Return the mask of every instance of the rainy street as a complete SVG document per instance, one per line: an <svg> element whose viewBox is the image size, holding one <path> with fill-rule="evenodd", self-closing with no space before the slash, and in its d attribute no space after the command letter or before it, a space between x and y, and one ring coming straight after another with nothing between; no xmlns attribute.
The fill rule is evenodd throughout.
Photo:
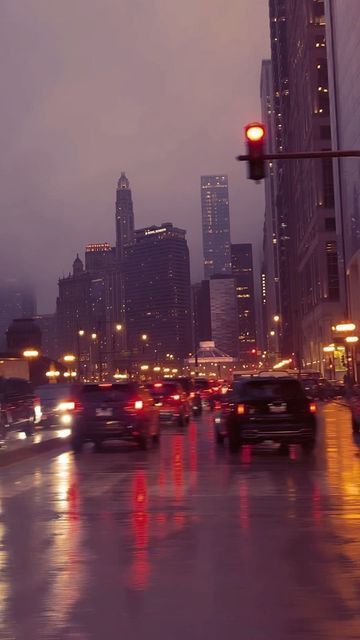
<svg viewBox="0 0 360 640"><path fill-rule="evenodd" d="M96 454L90 447L77 459L71 452L51 452L1 470L0 513L0 640L27 640L31 638L91 640L214 639L274 640L299 639L354 639L360 636L360 444L353 440L349 411L333 402L319 409L320 434L316 452L306 456L295 445L286 456L269 444L257 448L245 447L236 457L214 443L211 414L193 420L183 432L164 426L160 446L142 453L128 445L111 446Z"/></svg>

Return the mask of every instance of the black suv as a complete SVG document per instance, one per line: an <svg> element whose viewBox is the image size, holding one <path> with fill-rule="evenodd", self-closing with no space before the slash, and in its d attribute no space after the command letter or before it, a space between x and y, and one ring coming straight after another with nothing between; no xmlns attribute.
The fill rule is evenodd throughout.
<svg viewBox="0 0 360 640"><path fill-rule="evenodd" d="M101 449L104 440L116 440L123 439L136 442L141 449L147 449L150 438L155 441L159 439L159 416L149 392L136 382L125 382L123 383L92 383L86 384L79 388L76 395L75 406L72 414L73 418L71 441L72 448L75 453L79 453L84 443L91 440L97 449Z"/></svg>
<svg viewBox="0 0 360 640"><path fill-rule="evenodd" d="M172 381L180 384L183 389L187 395L190 404L191 410L194 415L200 415L202 412L202 401L200 393L195 387L194 382L191 377L183 376L177 376L179 377L168 378ZM169 380L166 377L164 380Z"/></svg>
<svg viewBox="0 0 360 640"><path fill-rule="evenodd" d="M257 443L269 440L284 444L301 444L305 450L312 450L316 442L316 404L307 398L301 383L294 377L267 377L255 377L234 383L231 389L222 401L222 407L215 419L215 428L217 442L221 443L226 435L229 439L229 446L231 451L238 451L243 443Z"/></svg>
<svg viewBox="0 0 360 640"><path fill-rule="evenodd" d="M31 436L34 432L34 426L40 419L40 411L39 402L36 398L31 384L27 380L19 378L8 378L0 377L0 441L3 442L10 431L18 431L25 432L26 436Z"/></svg>

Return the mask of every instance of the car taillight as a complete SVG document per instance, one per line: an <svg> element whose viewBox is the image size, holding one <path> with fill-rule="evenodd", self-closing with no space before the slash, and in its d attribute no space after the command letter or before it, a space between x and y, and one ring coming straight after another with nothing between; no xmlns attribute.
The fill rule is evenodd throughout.
<svg viewBox="0 0 360 640"><path fill-rule="evenodd" d="M195 393L193 392L190 393L190 398L194 398L195 397Z"/></svg>
<svg viewBox="0 0 360 640"><path fill-rule="evenodd" d="M143 401L141 400L136 400L134 404L135 411L136 410L142 410L143 408Z"/></svg>
<svg viewBox="0 0 360 640"><path fill-rule="evenodd" d="M237 414L240 415L244 415L245 413L245 405L243 404L238 404L237 407Z"/></svg>
<svg viewBox="0 0 360 640"><path fill-rule="evenodd" d="M74 411L79 412L81 412L84 408L83 404L81 402L77 401L75 401L74 406Z"/></svg>
<svg viewBox="0 0 360 640"><path fill-rule="evenodd" d="M220 410L222 406L221 402L219 401L215 401L215 410Z"/></svg>
<svg viewBox="0 0 360 640"><path fill-rule="evenodd" d="M179 401L180 399L180 395L176 394L174 395L172 395L171 398L176 401Z"/></svg>
<svg viewBox="0 0 360 640"><path fill-rule="evenodd" d="M310 403L309 405L309 409L310 413L316 413L317 409L316 404L314 403Z"/></svg>

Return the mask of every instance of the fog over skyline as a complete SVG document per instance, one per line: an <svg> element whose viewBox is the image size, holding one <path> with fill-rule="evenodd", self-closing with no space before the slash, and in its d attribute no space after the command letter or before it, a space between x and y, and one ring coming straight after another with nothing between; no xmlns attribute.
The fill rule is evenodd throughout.
<svg viewBox="0 0 360 640"><path fill-rule="evenodd" d="M260 117L259 85L261 60L269 55L268 0L184 0L180 3L171 0L2 0L0 20L2 96L0 107L0 202L2 218L2 246L0 265L3 276L27 276L36 284L39 312L54 312L58 277L68 273L77 252L83 257L85 245L92 242L115 242L115 190L121 171L125 171L132 188L136 227L168 221L186 229L190 250L193 282L203 277L201 227L200 174L225 173L229 175L232 242L254 242L255 260L261 243L264 208L264 189L246 180L246 167L235 162L234 157L243 150L243 124Z"/></svg>

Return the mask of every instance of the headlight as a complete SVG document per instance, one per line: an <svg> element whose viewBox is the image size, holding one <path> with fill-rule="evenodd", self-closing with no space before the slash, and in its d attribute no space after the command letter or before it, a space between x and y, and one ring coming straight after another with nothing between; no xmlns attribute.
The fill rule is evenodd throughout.
<svg viewBox="0 0 360 640"><path fill-rule="evenodd" d="M70 411L75 409L75 402L71 401L67 402L62 402L56 407L56 411L64 412L66 411Z"/></svg>
<svg viewBox="0 0 360 640"><path fill-rule="evenodd" d="M60 420L63 425L70 425L72 422L72 416L68 414L64 414L66 415L61 416Z"/></svg>
<svg viewBox="0 0 360 640"><path fill-rule="evenodd" d="M37 423L41 420L42 416L42 412L41 407L40 405L35 405L34 408L35 418L35 422Z"/></svg>

